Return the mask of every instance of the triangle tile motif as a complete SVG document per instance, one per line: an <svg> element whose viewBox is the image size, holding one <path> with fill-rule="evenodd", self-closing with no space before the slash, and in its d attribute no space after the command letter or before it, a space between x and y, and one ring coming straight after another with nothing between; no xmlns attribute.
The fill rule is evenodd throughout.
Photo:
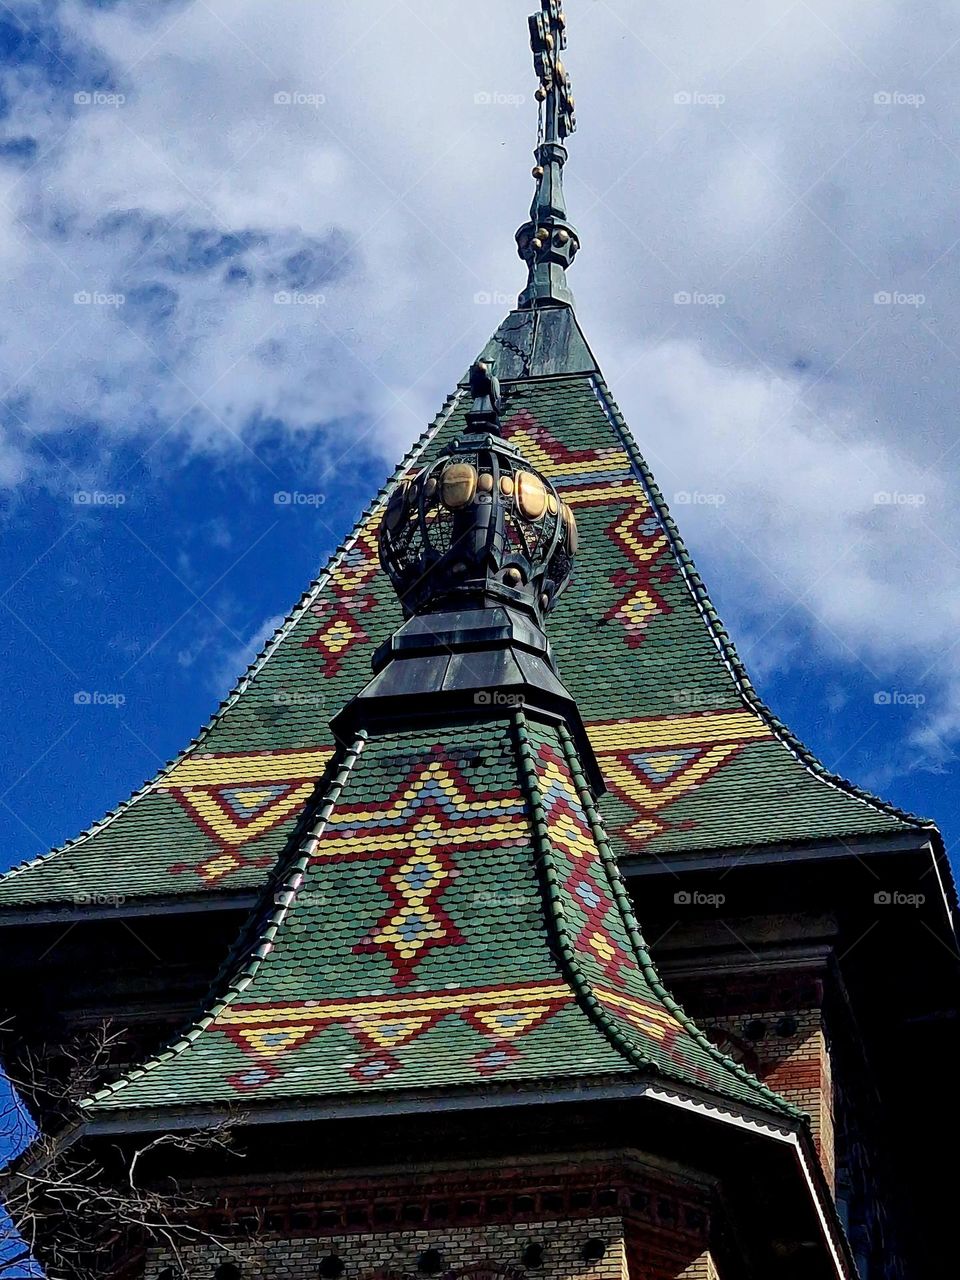
<svg viewBox="0 0 960 1280"><path fill-rule="evenodd" d="M219 786L172 788L171 793L199 826L218 844L225 849L234 848L258 837L300 810L309 798L316 784L316 777L284 784L245 787Z"/></svg>
<svg viewBox="0 0 960 1280"><path fill-rule="evenodd" d="M695 759L704 756L704 749L691 748L669 752L630 753L626 759L646 778L652 788L662 787L674 778Z"/></svg>
<svg viewBox="0 0 960 1280"><path fill-rule="evenodd" d="M347 1025L360 1044L372 1050L396 1048L411 1041L431 1027L443 1016L442 1012L399 1012L393 1015L357 1014Z"/></svg>
<svg viewBox="0 0 960 1280"><path fill-rule="evenodd" d="M603 773L611 793L637 813L619 832L636 849L670 828L659 816L660 811L694 790L752 745L770 740L770 729L751 714L741 711L717 711L633 721L619 721L615 725L593 724L589 730Z"/></svg>
<svg viewBox="0 0 960 1280"><path fill-rule="evenodd" d="M259 786L224 788L220 790L218 798L223 810L231 812L238 823L249 822L259 816L275 801L279 800L289 793L290 788L279 784Z"/></svg>
<svg viewBox="0 0 960 1280"><path fill-rule="evenodd" d="M208 883L214 883L250 861L242 852L243 846L300 814L313 793L331 753L328 749L255 752L186 759L168 773L158 790L167 793L218 848L192 869ZM174 872L188 869L181 863L169 868ZM266 863L271 866L275 858L267 857Z"/></svg>
<svg viewBox="0 0 960 1280"><path fill-rule="evenodd" d="M507 1005L491 1009L477 1009L464 1015L468 1022L483 1033L499 1040L509 1041L529 1032L546 1020L555 1012L557 1007L556 1002L543 1004L511 1006Z"/></svg>
<svg viewBox="0 0 960 1280"><path fill-rule="evenodd" d="M403 1065L394 1052L422 1037L445 1018L458 1019L483 1036L487 1044L473 1062L479 1074L491 1074L516 1059L518 1053L511 1043L535 1030L573 1002L570 990L563 984L543 982L519 986L467 988L461 991L431 992L352 998L328 1002L304 1001L283 1005L233 1006L222 1015L217 1025L240 1050L254 1060L255 1067L236 1073L230 1081L233 1088L246 1092L270 1083L281 1074L277 1060L304 1047L330 1026L339 1025L353 1036L362 1055L343 1064L348 1074L361 1084L379 1080Z"/></svg>
<svg viewBox="0 0 960 1280"><path fill-rule="evenodd" d="M312 1035L317 1029L309 1025L303 1026L273 1027L269 1026L249 1028L239 1031L239 1037L251 1051L259 1056L270 1058L280 1055L296 1047Z"/></svg>

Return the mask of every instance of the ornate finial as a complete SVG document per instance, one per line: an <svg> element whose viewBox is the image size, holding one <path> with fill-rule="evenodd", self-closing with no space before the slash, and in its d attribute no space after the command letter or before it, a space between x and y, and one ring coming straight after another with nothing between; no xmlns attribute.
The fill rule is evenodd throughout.
<svg viewBox="0 0 960 1280"><path fill-rule="evenodd" d="M535 67L540 83L536 97L541 106L541 128L533 176L538 181L529 220L517 233L518 254L529 265L528 285L518 300L521 308L573 305L573 297L566 282L566 269L572 262L580 246L576 230L568 221L562 182L562 171L568 155L563 141L575 131L574 101L569 77L561 56L566 46L566 20L559 0L541 0L541 12L530 17L529 26Z"/></svg>
<svg viewBox="0 0 960 1280"><path fill-rule="evenodd" d="M379 535L380 558L397 591L406 616L449 610L480 609L502 606L523 611L539 626L568 583L578 542L575 516L546 477L533 469L509 442L482 429L453 442L432 465L396 488L385 513ZM489 404L491 388L487 385L475 403ZM489 376L474 366L478 380Z"/></svg>
<svg viewBox="0 0 960 1280"><path fill-rule="evenodd" d="M532 714L562 719L571 729L597 795L605 788L577 707L556 671L543 623L570 581L578 543L576 519L552 482L532 467L512 444L496 432L499 394L490 366L481 361L470 372L473 407L467 411L468 429L417 474L396 486L384 512L378 536L381 563L397 593L406 619L372 657L373 678L331 723L335 736L342 741L362 727L402 724L404 731L438 717L500 718L522 705Z"/></svg>

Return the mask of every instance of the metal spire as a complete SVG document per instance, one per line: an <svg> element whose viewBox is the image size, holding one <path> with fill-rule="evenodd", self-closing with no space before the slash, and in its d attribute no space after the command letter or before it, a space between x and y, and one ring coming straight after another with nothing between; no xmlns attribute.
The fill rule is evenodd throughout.
<svg viewBox="0 0 960 1280"><path fill-rule="evenodd" d="M562 182L562 171L568 155L564 141L576 128L571 82L560 55L566 47L566 19L562 9L562 0L541 0L541 12L530 16L529 25L535 67L540 83L536 96L541 106L540 134L533 175L538 182L529 220L517 233L518 254L528 265L529 275L527 287L518 299L520 308L573 306L573 297L566 282L566 271L580 247L578 234L568 220Z"/></svg>

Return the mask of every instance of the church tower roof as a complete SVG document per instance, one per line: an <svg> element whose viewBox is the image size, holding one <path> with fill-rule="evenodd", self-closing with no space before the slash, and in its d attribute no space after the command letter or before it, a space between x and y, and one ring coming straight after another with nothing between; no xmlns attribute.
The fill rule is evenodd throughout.
<svg viewBox="0 0 960 1280"><path fill-rule="evenodd" d="M510 312L481 354L497 367L504 399L503 431L553 483L576 515L581 542L574 587L558 603L550 635L559 670L577 703L609 786L601 809L617 856L642 859L707 850L755 851L769 845L936 830L830 773L759 700L633 436L609 391L572 310L564 307ZM214 718L186 750L137 793L81 836L0 876L0 914L115 895L132 904L260 887L295 835L335 744L328 720L366 680L372 655L397 627L403 612L378 564L376 532L394 490L466 428L469 391L465 378Z"/></svg>
<svg viewBox="0 0 960 1280"><path fill-rule="evenodd" d="M639 861L722 852L747 859L765 848L861 837L882 840L920 836L940 842L935 828L831 774L760 701L719 618L643 456L613 399L574 313L566 275L581 242L567 215L562 186L566 139L574 128L572 88L562 58L565 30L557 0L545 0L530 27L539 81L540 124L532 215L517 234L518 250L528 266L527 288L480 355L499 383L499 432L554 487L579 528L581 546L572 589L557 600L550 632L556 666L575 702L607 787L599 807L615 856ZM404 611L379 565L377 533L386 512L415 472L432 464L468 427L474 399L467 375L213 719L186 750L128 800L81 836L0 876L0 921L69 911L104 899L142 910L257 891L297 846L324 795L319 781L335 755L330 719L367 680L372 656L398 628Z"/></svg>
<svg viewBox="0 0 960 1280"><path fill-rule="evenodd" d="M377 532L381 556L406 618L373 659L374 677L332 722L340 745L326 773L307 832L265 895L254 928L237 949L225 991L185 1037L84 1104L94 1126L119 1110L127 1127L238 1100L257 1110L295 1101L299 1110L377 1093L394 1105L405 1095L480 1089L486 1105L508 1084L517 1089L679 1089L711 1104L795 1124L802 1114L714 1047L665 991L652 964L595 802L604 785L577 707L557 674L543 626L569 582L579 546L575 517L555 486L500 434L501 388L484 361L471 369L467 431L394 491Z"/></svg>
<svg viewBox="0 0 960 1280"><path fill-rule="evenodd" d="M248 1112L295 1101L301 1114L332 1100L349 1111L351 1100L376 1094L388 1105L403 1105L403 1096L478 1091L487 1106L506 1085L515 1089L664 1088L777 1125L794 1125L800 1114L709 1043L663 989L646 949L567 726L515 707L482 719L370 734L361 730L333 761L315 823L264 905L267 912L226 990L201 1021L165 1052L96 1095L85 1108L95 1128L121 1113L125 1130L240 1103Z"/></svg>

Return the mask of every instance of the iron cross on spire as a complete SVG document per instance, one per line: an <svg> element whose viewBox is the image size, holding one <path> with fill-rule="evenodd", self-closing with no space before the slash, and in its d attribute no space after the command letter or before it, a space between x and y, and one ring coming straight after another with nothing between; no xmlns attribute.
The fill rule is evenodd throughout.
<svg viewBox="0 0 960 1280"><path fill-rule="evenodd" d="M528 222L517 233L518 254L528 265L528 285L518 300L521 308L572 306L573 298L566 281L566 271L580 247L578 234L568 221L561 174L568 155L564 141L575 129L574 101L569 77L561 56L567 44L566 23L561 0L541 0L541 11L529 18L530 37L536 71L540 82L536 95L544 116L533 173L537 186Z"/></svg>
<svg viewBox="0 0 960 1280"><path fill-rule="evenodd" d="M576 130L571 82L561 57L567 45L566 30L566 18L559 0L541 0L542 12L529 17L530 35L535 67L540 83L536 96L539 101L545 103L545 141L562 141Z"/></svg>

